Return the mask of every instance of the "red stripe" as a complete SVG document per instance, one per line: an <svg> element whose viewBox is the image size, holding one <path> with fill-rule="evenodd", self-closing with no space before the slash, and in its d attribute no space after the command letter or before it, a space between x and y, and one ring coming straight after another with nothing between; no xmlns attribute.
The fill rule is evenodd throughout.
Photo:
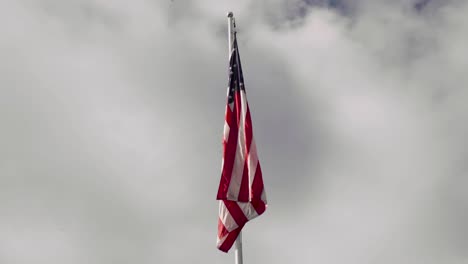
<svg viewBox="0 0 468 264"><path fill-rule="evenodd" d="M247 153L250 153L250 149L252 141L253 135L252 123L251 118L250 112L248 104L247 104L246 108L246 113L244 129L245 138L246 148Z"/></svg>
<svg viewBox="0 0 468 264"><path fill-rule="evenodd" d="M220 238L220 239L225 236L228 232L228 231L224 225L220 218L218 218L218 238Z"/></svg>
<svg viewBox="0 0 468 264"><path fill-rule="evenodd" d="M251 203L258 215L260 215L265 212L266 208L266 204L261 200L255 200L251 202Z"/></svg>
<svg viewBox="0 0 468 264"><path fill-rule="evenodd" d="M233 110L231 109L229 105L227 105L226 108L225 120L228 121L232 120L233 112Z"/></svg>
<svg viewBox="0 0 468 264"><path fill-rule="evenodd" d="M235 92L235 109L236 110L232 111L236 113L237 123L237 127L239 127L241 120L242 106L241 102L241 98L240 91L238 90L236 91Z"/></svg>
<svg viewBox="0 0 468 264"><path fill-rule="evenodd" d="M258 215L261 215L266 209L266 201L261 200L261 196L264 189L264 185L263 183L261 167L259 162L257 162L257 166L255 175L252 184L252 200L251 202Z"/></svg>
<svg viewBox="0 0 468 264"><path fill-rule="evenodd" d="M250 167L249 169L248 159L249 155L250 145L252 141L252 130L249 110L245 92L239 92L239 97L244 96L246 103L246 113L243 130L244 134L241 136L244 136L245 147L245 151L244 156L245 157L240 189L238 197L238 201L243 202L249 202L250 198L250 188L249 173Z"/></svg>
<svg viewBox="0 0 468 264"><path fill-rule="evenodd" d="M261 200L261 197L264 186L262 177L262 173L260 164L258 161L254 178L252 184L251 194L253 200Z"/></svg>
<svg viewBox="0 0 468 264"><path fill-rule="evenodd" d="M227 142L223 141L224 148L223 153L224 158L224 162L221 175L220 183L218 191L217 198L219 200L227 199L227 194L229 190L229 185L231 180L234 163L236 150L237 147L238 127L236 126L235 117L229 107L227 105L226 118L226 122L230 128L229 134ZM234 112L236 108L234 105Z"/></svg>
<svg viewBox="0 0 468 264"><path fill-rule="evenodd" d="M242 211L237 202L224 200L223 202L225 205L229 213L232 217L239 227L229 233L227 237L221 245L218 245L218 247L221 251L226 252L231 248L236 239L244 225L249 221ZM223 228L225 229L224 225L221 223L222 227L220 232L220 226L219 228L220 223L218 223L218 233L223 232ZM222 237L220 236L218 235L218 237Z"/></svg>
<svg viewBox="0 0 468 264"><path fill-rule="evenodd" d="M245 223L229 233L220 219L218 221L218 238L223 238L227 234L228 234L224 241L219 245L218 244L218 249L224 252L228 252L234 243L237 237L245 224L249 220L245 219L241 221ZM253 205L258 215L261 215L266 209L266 204L262 200L258 201L252 201L252 205ZM231 208L233 213L237 211L235 210L240 210L238 203L230 201L224 201L227 208ZM234 220L236 218L233 216ZM234 208L237 207L237 209ZM241 212L243 215L242 211Z"/></svg>
<svg viewBox="0 0 468 264"><path fill-rule="evenodd" d="M228 252L230 248L231 248L238 236L242 228L243 227L240 227L230 232L225 240L222 244L218 246L218 250L219 249L224 252Z"/></svg>
<svg viewBox="0 0 468 264"><path fill-rule="evenodd" d="M227 209L234 220L237 224L239 226L243 226L248 220L239 206L237 202L224 200L225 201L223 201Z"/></svg>

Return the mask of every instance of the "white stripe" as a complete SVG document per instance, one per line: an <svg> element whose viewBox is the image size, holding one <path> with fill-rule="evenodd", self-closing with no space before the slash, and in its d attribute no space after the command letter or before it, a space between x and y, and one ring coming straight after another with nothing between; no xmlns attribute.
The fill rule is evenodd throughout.
<svg viewBox="0 0 468 264"><path fill-rule="evenodd" d="M254 218L258 216L258 215L255 209L251 203L243 203L239 202L238 204L240 208L244 214L247 218L248 220L252 220Z"/></svg>
<svg viewBox="0 0 468 264"><path fill-rule="evenodd" d="M249 185L250 189L251 189L255 175L258 162L258 159L256 146L253 135L252 136L251 143L248 158L248 167L249 181ZM251 195L252 195L251 191L249 194L249 198L252 199Z"/></svg>
<svg viewBox="0 0 468 264"><path fill-rule="evenodd" d="M246 111L246 100L245 95L242 91L240 92L241 98L241 118L238 129L238 136L236 152L235 157L232 174L228 191L227 198L230 200L238 201L238 198L241 184L242 180L242 176L244 167L246 147L245 142L245 135L244 131Z"/></svg>
<svg viewBox="0 0 468 264"><path fill-rule="evenodd" d="M227 237L228 237L229 233L227 233L224 237L220 238L221 237L217 237L217 246L218 248L223 244Z"/></svg>
<svg viewBox="0 0 468 264"><path fill-rule="evenodd" d="M223 201L220 201L219 206L219 213L220 219L223 224L228 231L229 232L231 232L237 228L238 226L237 224L232 217L226 207ZM239 202L236 204L238 204L241 210L249 221L259 216L255 209L251 203L245 203ZM217 246L220 247L224 242L228 236L228 232L224 237L217 237Z"/></svg>
<svg viewBox="0 0 468 264"><path fill-rule="evenodd" d="M223 138L226 142L228 141L230 129L229 124L225 121L224 127Z"/></svg>
<svg viewBox="0 0 468 264"><path fill-rule="evenodd" d="M230 232L239 227L229 212L223 201L220 201L219 204L219 217L225 228Z"/></svg>
<svg viewBox="0 0 468 264"><path fill-rule="evenodd" d="M225 121L223 133L223 138L224 142L226 142L227 143L229 135L230 128L228 123ZM223 154L221 165L221 172L223 171L224 165L224 156Z"/></svg>

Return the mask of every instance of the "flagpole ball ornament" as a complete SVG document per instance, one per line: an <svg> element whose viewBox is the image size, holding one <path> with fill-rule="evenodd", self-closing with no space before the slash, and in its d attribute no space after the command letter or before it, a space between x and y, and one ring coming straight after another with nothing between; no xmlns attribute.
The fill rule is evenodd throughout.
<svg viewBox="0 0 468 264"><path fill-rule="evenodd" d="M233 17L233 12L228 12L227 17Z"/></svg>

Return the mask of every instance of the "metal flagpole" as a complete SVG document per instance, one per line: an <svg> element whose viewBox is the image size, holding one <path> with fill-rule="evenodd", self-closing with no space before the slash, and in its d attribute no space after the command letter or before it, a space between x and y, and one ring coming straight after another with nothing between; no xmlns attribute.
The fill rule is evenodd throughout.
<svg viewBox="0 0 468 264"><path fill-rule="evenodd" d="M235 264L243 264L242 244L242 232L240 232L235 242Z"/></svg>
<svg viewBox="0 0 468 264"><path fill-rule="evenodd" d="M228 44L229 50L229 60L232 53L233 43L235 35L235 21L234 16L232 12L227 13L228 21L228 38L229 46ZM235 264L243 264L242 243L242 232L240 232L235 242Z"/></svg>
<svg viewBox="0 0 468 264"><path fill-rule="evenodd" d="M235 30L234 21L234 16L232 12L230 12L227 14L228 20L228 41L229 55L229 60L231 55L233 43Z"/></svg>

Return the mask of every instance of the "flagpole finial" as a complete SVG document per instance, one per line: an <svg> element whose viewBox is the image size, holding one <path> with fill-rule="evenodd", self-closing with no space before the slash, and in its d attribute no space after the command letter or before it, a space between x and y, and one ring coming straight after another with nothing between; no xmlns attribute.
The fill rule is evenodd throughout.
<svg viewBox="0 0 468 264"><path fill-rule="evenodd" d="M228 12L227 17L231 18L232 16L233 18L233 12L229 11L231 12Z"/></svg>

